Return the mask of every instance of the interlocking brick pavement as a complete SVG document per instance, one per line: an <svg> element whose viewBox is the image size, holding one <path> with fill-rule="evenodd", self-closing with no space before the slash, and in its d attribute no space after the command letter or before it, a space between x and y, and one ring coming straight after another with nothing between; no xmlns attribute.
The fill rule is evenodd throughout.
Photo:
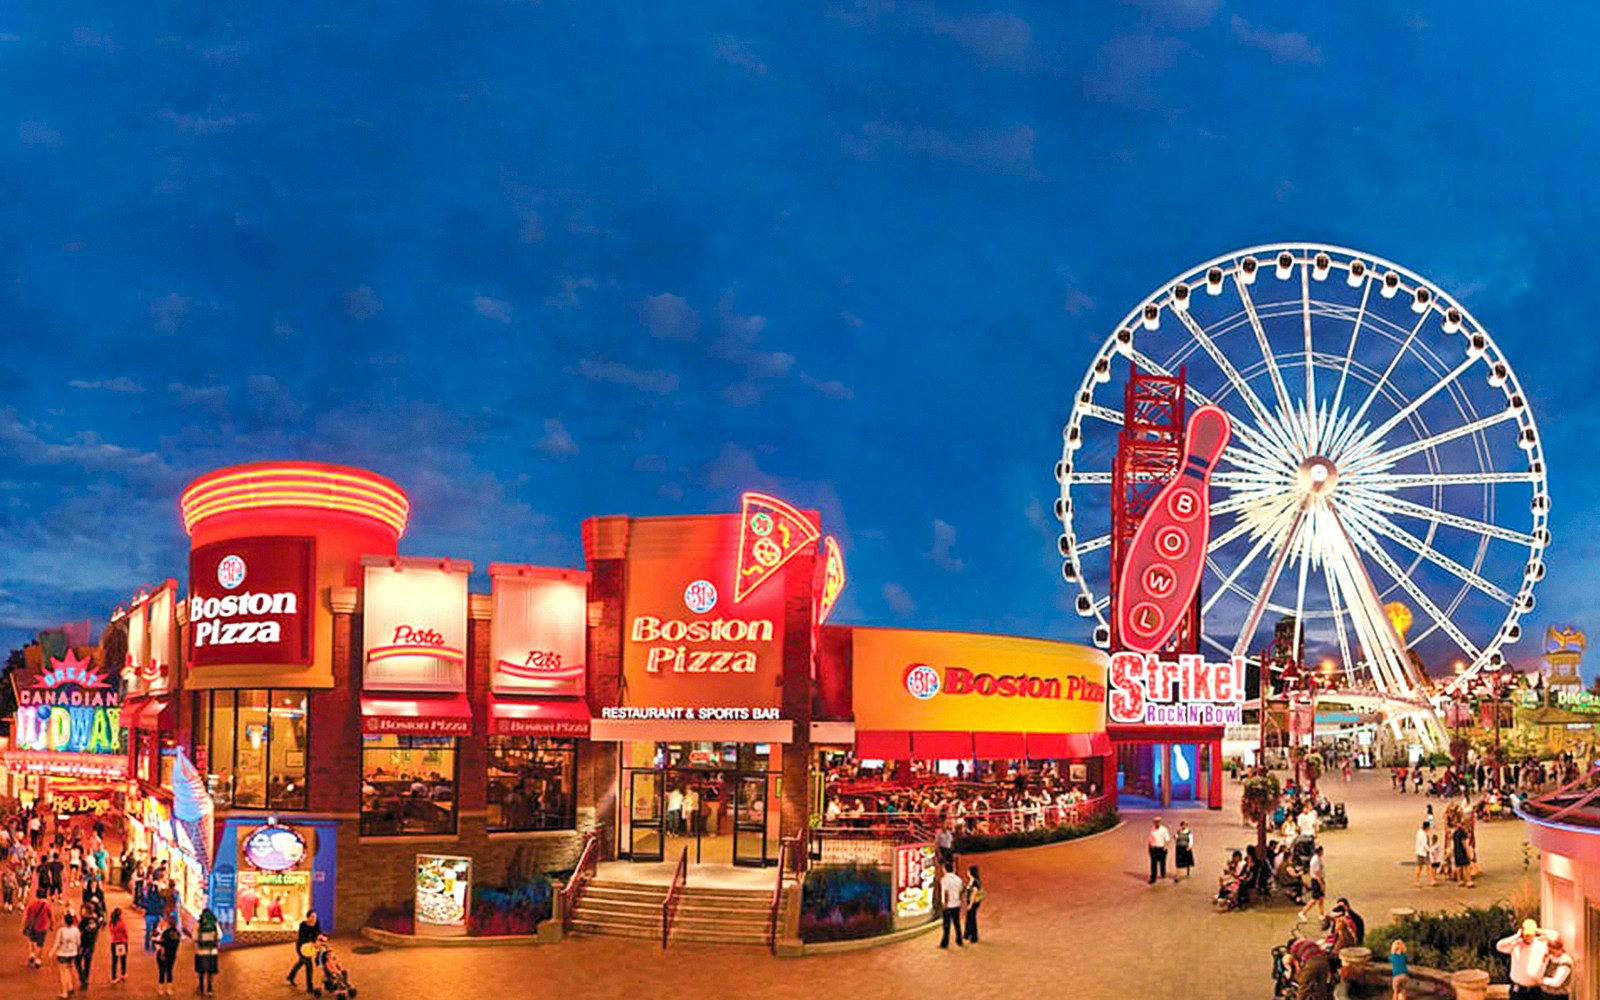
<svg viewBox="0 0 1600 1000"><path fill-rule="evenodd" d="M1124 826L1087 841L974 857L989 889L980 944L943 952L930 936L861 953L782 960L752 948L675 944L665 953L646 940L574 937L554 947L386 950L370 955L352 954L353 939L336 942L363 998L561 997L576 1000L677 1000L709 996L725 1000L811 1000L824 995L902 1000L957 996L985 1000L1042 997L1240 998L1270 995L1270 948L1290 934L1297 911L1289 905L1217 915L1209 904L1225 848L1246 845L1253 835L1239 820L1236 785L1229 785L1225 811L1169 810L1170 824L1186 818L1196 830L1200 867L1192 881L1147 886L1143 840L1150 813L1127 813ZM1347 801L1352 828L1324 833L1330 894L1348 896L1372 926L1386 921L1390 907L1437 909L1510 898L1524 883L1536 880L1537 860L1523 871L1523 824L1517 821L1479 824L1480 851L1485 871L1476 888L1412 888L1409 861L1414 827L1429 799L1389 792L1383 771L1324 784L1333 799ZM241 1000L296 1000L283 978L292 960L289 946L239 949L223 954L218 996ZM0 915L0 1000L55 996L54 970L26 971L18 915ZM136 950L131 959L132 982L110 988L103 937L90 997L152 997L154 961ZM177 996L193 995L192 959L186 944L178 965Z"/></svg>

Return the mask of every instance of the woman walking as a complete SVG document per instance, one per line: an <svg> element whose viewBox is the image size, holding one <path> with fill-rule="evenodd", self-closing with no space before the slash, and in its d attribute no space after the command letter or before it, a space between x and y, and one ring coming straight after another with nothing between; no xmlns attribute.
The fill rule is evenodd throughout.
<svg viewBox="0 0 1600 1000"><path fill-rule="evenodd" d="M108 928L110 940L111 984L117 984L127 979L127 959L129 943L129 931L122 917L122 910L117 908L112 911Z"/></svg>
<svg viewBox="0 0 1600 1000"><path fill-rule="evenodd" d="M177 927L175 918L164 918L156 943L156 958L158 973L158 995L172 996L173 971L181 941L181 935Z"/></svg>
<svg viewBox="0 0 1600 1000"><path fill-rule="evenodd" d="M58 975L61 991L59 995L64 1000L75 993L78 985L78 975L77 962L81 942L80 933L73 914L69 912L63 916L62 926L57 930L52 952L56 960Z"/></svg>
<svg viewBox="0 0 1600 1000"><path fill-rule="evenodd" d="M982 885L978 867L974 865L969 867L968 878L963 890L965 898L965 924L963 937L966 941L975 942L979 941L978 924L978 910L987 893Z"/></svg>
<svg viewBox="0 0 1600 1000"><path fill-rule="evenodd" d="M197 976L197 993L204 995L215 994L215 977L218 970L220 934L216 917L209 908L204 909L198 919L198 926L195 937L195 952L194 963Z"/></svg>
<svg viewBox="0 0 1600 1000"><path fill-rule="evenodd" d="M1175 874L1173 879L1176 884L1182 878L1191 876L1194 865L1194 836L1186 821L1181 821L1175 839L1175 869L1181 874Z"/></svg>

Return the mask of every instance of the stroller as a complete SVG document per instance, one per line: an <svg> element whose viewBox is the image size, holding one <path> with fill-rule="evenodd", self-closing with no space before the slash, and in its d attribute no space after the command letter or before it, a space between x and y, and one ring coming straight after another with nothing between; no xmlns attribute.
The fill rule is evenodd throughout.
<svg viewBox="0 0 1600 1000"><path fill-rule="evenodd" d="M1349 822L1344 803L1333 803L1328 814L1323 821L1325 829L1344 829L1348 827Z"/></svg>
<svg viewBox="0 0 1600 1000"><path fill-rule="evenodd" d="M351 984L348 972L338 960L324 937L318 940L315 962L322 972L322 988L312 991L315 997L329 996L335 1000L355 1000L358 992Z"/></svg>

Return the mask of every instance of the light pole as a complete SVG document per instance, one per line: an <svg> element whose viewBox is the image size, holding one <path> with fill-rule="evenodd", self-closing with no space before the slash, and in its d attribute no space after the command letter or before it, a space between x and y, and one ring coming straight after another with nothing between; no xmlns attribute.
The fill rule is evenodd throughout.
<svg viewBox="0 0 1600 1000"><path fill-rule="evenodd" d="M1493 715L1493 753L1494 767L1493 782L1495 791L1500 793L1502 785L1501 777L1504 763L1502 759L1500 736L1500 704L1506 692L1507 679L1499 668L1487 672L1487 693L1491 700Z"/></svg>

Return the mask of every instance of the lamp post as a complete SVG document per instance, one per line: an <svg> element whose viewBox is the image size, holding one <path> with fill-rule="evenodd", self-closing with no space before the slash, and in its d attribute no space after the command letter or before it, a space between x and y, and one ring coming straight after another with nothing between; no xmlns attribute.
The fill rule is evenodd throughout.
<svg viewBox="0 0 1600 1000"><path fill-rule="evenodd" d="M1508 686L1508 679L1498 667L1487 672L1486 692L1491 701L1493 715L1493 724L1494 770L1493 779L1494 789L1498 793L1502 786L1501 776L1503 769L1500 736L1500 705Z"/></svg>
<svg viewBox="0 0 1600 1000"><path fill-rule="evenodd" d="M1294 783L1296 788L1300 788L1302 754L1295 752L1298 748L1298 738L1296 720L1296 693L1302 674L1297 663L1291 659L1284 667L1281 673L1281 677L1286 699L1289 735L1290 753L1294 769Z"/></svg>

